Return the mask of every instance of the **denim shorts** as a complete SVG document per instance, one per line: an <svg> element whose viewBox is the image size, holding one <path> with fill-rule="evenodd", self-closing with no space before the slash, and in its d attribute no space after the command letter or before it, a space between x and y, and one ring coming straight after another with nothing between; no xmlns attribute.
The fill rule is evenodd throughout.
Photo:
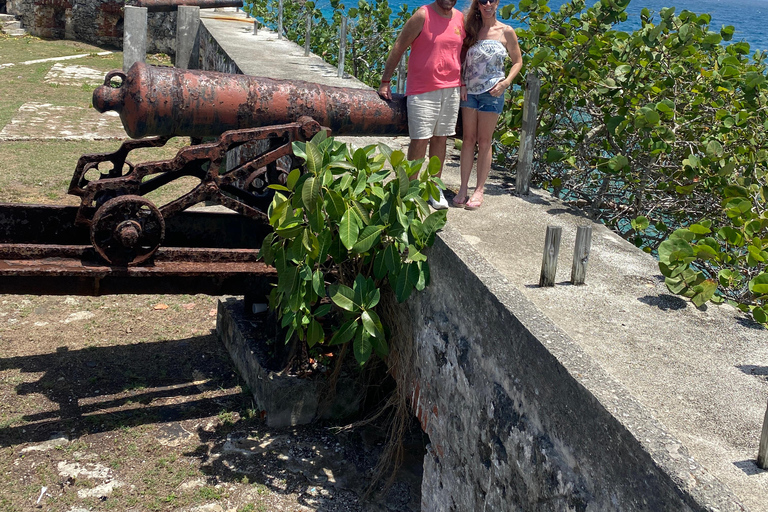
<svg viewBox="0 0 768 512"><path fill-rule="evenodd" d="M501 114L503 110L505 99L505 95L503 94L498 97L494 97L488 92L477 94L468 94L466 102L461 100L460 107L465 107L477 110L480 112L489 112L499 114Z"/></svg>

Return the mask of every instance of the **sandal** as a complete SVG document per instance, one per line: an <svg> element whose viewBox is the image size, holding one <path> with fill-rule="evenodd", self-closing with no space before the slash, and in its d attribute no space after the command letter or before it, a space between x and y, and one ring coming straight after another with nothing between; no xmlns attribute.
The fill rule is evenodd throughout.
<svg viewBox="0 0 768 512"><path fill-rule="evenodd" d="M465 210L477 210L481 206L483 202L483 198L477 199L473 198L466 202L464 206Z"/></svg>
<svg viewBox="0 0 768 512"><path fill-rule="evenodd" d="M451 202L454 207L461 208L465 208L466 205L469 199L469 197L465 195L463 199L464 200L458 200L458 196L454 196L454 197Z"/></svg>

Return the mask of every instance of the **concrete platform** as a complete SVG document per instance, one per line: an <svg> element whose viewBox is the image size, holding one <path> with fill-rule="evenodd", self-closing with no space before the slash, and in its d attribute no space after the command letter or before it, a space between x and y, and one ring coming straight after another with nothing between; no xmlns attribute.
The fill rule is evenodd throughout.
<svg viewBox="0 0 768 512"><path fill-rule="evenodd" d="M43 140L49 139L64 140L122 140L126 138L125 131L120 120L119 115L115 112L99 113L93 109L73 106L58 106L50 104L35 102L29 102L22 105L13 118L0 132L0 141Z"/></svg>

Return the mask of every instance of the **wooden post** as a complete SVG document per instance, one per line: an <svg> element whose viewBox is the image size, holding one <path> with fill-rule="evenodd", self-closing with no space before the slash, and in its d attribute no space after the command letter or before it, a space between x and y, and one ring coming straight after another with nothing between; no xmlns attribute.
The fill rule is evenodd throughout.
<svg viewBox="0 0 768 512"><path fill-rule="evenodd" d="M571 283L575 285L584 284L585 280L587 265L591 246L592 226L590 225L577 226L576 242L575 242L573 262L571 276Z"/></svg>
<svg viewBox="0 0 768 512"><path fill-rule="evenodd" d="M283 0L279 0L278 9L278 16L277 25L278 39L282 39L283 35Z"/></svg>
<svg viewBox="0 0 768 512"><path fill-rule="evenodd" d="M524 98L523 117L521 131L521 138L518 156L516 175L516 191L518 195L529 195L530 177L537 124L537 110L541 83L535 71L532 71L527 74Z"/></svg>
<svg viewBox="0 0 768 512"><path fill-rule="evenodd" d="M340 46L339 50L338 71L338 77L343 78L344 76L344 63L346 49L347 29L347 19L345 15L341 20L340 33Z"/></svg>
<svg viewBox="0 0 768 512"><path fill-rule="evenodd" d="M562 231L562 227L558 226L548 226L546 232L543 258L539 286L544 287L554 286Z"/></svg>
<svg viewBox="0 0 768 512"><path fill-rule="evenodd" d="M399 63L397 70L396 94L405 94L406 88L406 54L404 53Z"/></svg>
<svg viewBox="0 0 768 512"><path fill-rule="evenodd" d="M768 469L768 408L765 415L764 420L759 447L757 462L758 467L762 469Z"/></svg>
<svg viewBox="0 0 768 512"><path fill-rule="evenodd" d="M306 25L305 40L304 57L309 56L310 52L311 31L312 23L312 15L310 11L307 14Z"/></svg>

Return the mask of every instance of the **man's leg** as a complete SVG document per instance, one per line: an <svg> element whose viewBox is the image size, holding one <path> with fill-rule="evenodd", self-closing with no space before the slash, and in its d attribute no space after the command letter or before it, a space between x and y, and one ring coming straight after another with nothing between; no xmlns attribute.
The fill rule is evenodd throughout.
<svg viewBox="0 0 768 512"><path fill-rule="evenodd" d="M429 157L436 156L440 159L440 171L437 176L441 177L442 172L446 154L447 136L433 136L429 141Z"/></svg>
<svg viewBox="0 0 768 512"><path fill-rule="evenodd" d="M430 139L411 139L408 150L407 158L411 161L426 157L427 148L428 144L431 148Z"/></svg>

